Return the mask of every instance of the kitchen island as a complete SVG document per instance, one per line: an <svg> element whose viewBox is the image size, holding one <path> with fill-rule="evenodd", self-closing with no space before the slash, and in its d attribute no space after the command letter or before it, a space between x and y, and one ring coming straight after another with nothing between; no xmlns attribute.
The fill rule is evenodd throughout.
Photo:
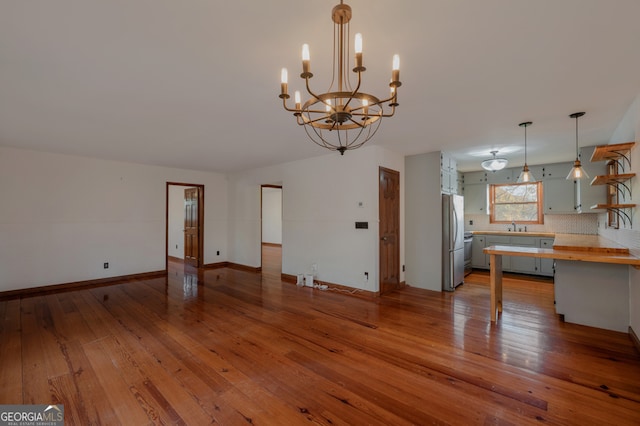
<svg viewBox="0 0 640 426"><path fill-rule="evenodd" d="M629 265L640 269L640 258L630 255L628 249L600 236L592 235L556 234L552 249L528 247L502 246L498 245L485 248L484 252L490 256L491 322L497 321L497 313L502 311L502 255L556 259L555 295L557 313L563 315L566 321L602 328L626 332L629 324L629 298L628 271Z"/></svg>

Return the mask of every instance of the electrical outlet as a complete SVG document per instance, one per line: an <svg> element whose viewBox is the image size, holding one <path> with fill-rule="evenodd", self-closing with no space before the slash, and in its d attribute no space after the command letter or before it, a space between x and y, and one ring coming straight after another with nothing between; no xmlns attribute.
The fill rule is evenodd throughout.
<svg viewBox="0 0 640 426"><path fill-rule="evenodd" d="M109 264L108 262L104 262L103 267L104 269L108 269L109 268Z"/></svg>
<svg viewBox="0 0 640 426"><path fill-rule="evenodd" d="M176 249L178 249L178 244L176 244Z"/></svg>
<svg viewBox="0 0 640 426"><path fill-rule="evenodd" d="M402 272L405 272L405 265L402 265Z"/></svg>
<svg viewBox="0 0 640 426"><path fill-rule="evenodd" d="M216 254L218 257L220 255L220 251L217 251Z"/></svg>
<svg viewBox="0 0 640 426"><path fill-rule="evenodd" d="M369 276L368 272L364 272L365 277L368 282Z"/></svg>
<svg viewBox="0 0 640 426"><path fill-rule="evenodd" d="M469 225L473 225L473 220L469 220Z"/></svg>

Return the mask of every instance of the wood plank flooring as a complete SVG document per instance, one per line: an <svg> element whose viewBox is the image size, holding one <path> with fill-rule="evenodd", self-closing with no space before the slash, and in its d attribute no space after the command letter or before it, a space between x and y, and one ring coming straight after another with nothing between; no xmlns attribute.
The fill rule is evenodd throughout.
<svg viewBox="0 0 640 426"><path fill-rule="evenodd" d="M332 425L485 424L640 425L640 357L627 334L563 323L553 312L553 285L545 280L505 279L505 309L498 324L490 324L488 274L473 273L455 293L431 292L410 287L373 301L281 283L278 248L265 248L263 274L227 269L197 271L171 261L168 277L0 302L0 404L63 403L67 425L112 424Z"/></svg>

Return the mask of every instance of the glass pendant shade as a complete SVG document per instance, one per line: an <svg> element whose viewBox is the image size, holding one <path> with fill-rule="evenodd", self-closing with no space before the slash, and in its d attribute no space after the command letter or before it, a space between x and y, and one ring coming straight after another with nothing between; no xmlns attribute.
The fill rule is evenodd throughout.
<svg viewBox="0 0 640 426"><path fill-rule="evenodd" d="M586 112L578 112L570 115L571 118L575 118L576 124L576 158L573 166L566 178L568 180L572 180L589 179L589 176L582 166L579 157L578 132L578 118L584 116Z"/></svg>
<svg viewBox="0 0 640 426"><path fill-rule="evenodd" d="M481 163L482 168L488 171L492 171L493 172L501 170L505 168L509 161L505 158L496 157L497 151L491 151L493 158L485 160Z"/></svg>
<svg viewBox="0 0 640 426"><path fill-rule="evenodd" d="M534 183L537 181L536 180L533 175L530 171L526 163L525 164L522 171L518 177L517 179L517 183Z"/></svg>
<svg viewBox="0 0 640 426"><path fill-rule="evenodd" d="M572 180L589 179L589 176L582 166L580 160L576 159L574 163L574 165L567 176L566 180Z"/></svg>
<svg viewBox="0 0 640 426"><path fill-rule="evenodd" d="M522 171L518 177L516 183L533 183L537 181L533 176L528 167L527 162L527 133L526 128L532 124L532 122L524 122L519 124L520 127L524 127L525 131L525 160L524 165Z"/></svg>

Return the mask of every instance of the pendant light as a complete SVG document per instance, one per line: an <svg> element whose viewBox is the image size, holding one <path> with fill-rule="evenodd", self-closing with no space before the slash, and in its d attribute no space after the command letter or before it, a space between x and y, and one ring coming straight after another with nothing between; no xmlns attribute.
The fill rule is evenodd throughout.
<svg viewBox="0 0 640 426"><path fill-rule="evenodd" d="M485 160L481 163L482 168L488 171L492 171L493 172L501 170L505 168L508 163L508 161L506 158L496 157L497 151L493 151L489 152L494 156L492 158Z"/></svg>
<svg viewBox="0 0 640 426"><path fill-rule="evenodd" d="M570 115L571 118L575 118L576 122L576 157L574 165L569 173L566 178L568 180L575 180L588 179L589 177L587 173L582 166L579 158L578 135L578 118L584 116L586 112L577 112Z"/></svg>
<svg viewBox="0 0 640 426"><path fill-rule="evenodd" d="M536 181L532 174L529 170L527 163L527 132L526 130L528 126L532 125L532 122L524 122L519 124L520 127L524 127L525 131L525 135L524 139L525 145L525 158L524 165L522 171L517 179L517 183L532 183L536 182Z"/></svg>

